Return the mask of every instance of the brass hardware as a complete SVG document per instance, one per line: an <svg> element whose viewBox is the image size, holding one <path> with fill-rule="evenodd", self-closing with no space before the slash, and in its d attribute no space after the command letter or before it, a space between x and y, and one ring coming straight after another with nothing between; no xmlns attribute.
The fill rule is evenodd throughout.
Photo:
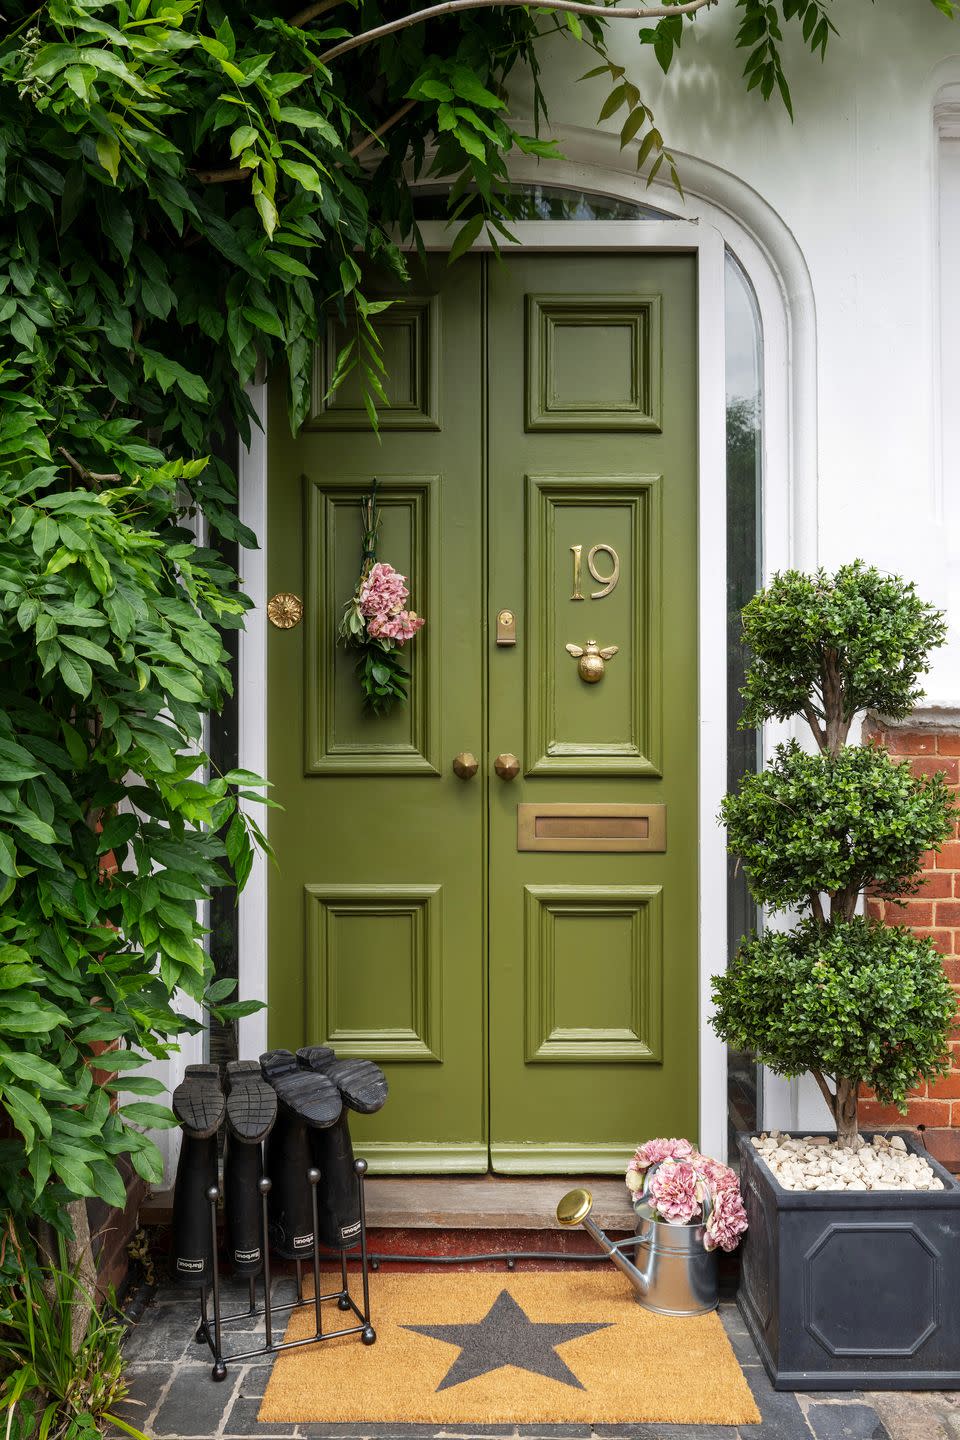
<svg viewBox="0 0 960 1440"><path fill-rule="evenodd" d="M555 803L520 803L517 808L517 851L582 852L664 852L666 848L666 805L660 804L559 802Z"/></svg>
<svg viewBox="0 0 960 1440"><path fill-rule="evenodd" d="M564 1226L575 1226L581 1224L589 1214L593 1205L592 1193L583 1188L576 1188L563 1196L556 1208L556 1216L559 1223Z"/></svg>
<svg viewBox="0 0 960 1440"><path fill-rule="evenodd" d="M578 674L585 683L597 683L603 678L605 671L605 662L615 656L619 649L616 645L599 649L596 640L589 639L585 648L569 643L564 647L570 655L578 660Z"/></svg>
<svg viewBox="0 0 960 1440"><path fill-rule="evenodd" d="M497 775L504 781L512 781L519 772L520 766L518 758L513 754L506 752L497 756L494 762L494 768Z"/></svg>
<svg viewBox="0 0 960 1440"><path fill-rule="evenodd" d="M570 598L574 601L581 601L585 599L580 590L582 575L582 544L570 546L573 557L573 592Z"/></svg>
<svg viewBox="0 0 960 1440"><path fill-rule="evenodd" d="M619 556L615 549L608 544L603 543L592 546L588 554L588 569L593 579L604 588L596 592L591 592L591 599L599 599L609 595L619 582L620 574L620 561ZM602 552L609 554L613 563L613 568L610 576L604 576L597 571L595 564L595 556Z"/></svg>
<svg viewBox="0 0 960 1440"><path fill-rule="evenodd" d="M269 599L267 606L267 616L271 623L279 629L289 629L295 627L302 619L304 607L302 599L293 593L285 592L278 592Z"/></svg>
<svg viewBox="0 0 960 1440"><path fill-rule="evenodd" d="M476 756L471 752L461 752L453 759L452 768L456 776L463 780L471 779L477 773L479 766Z"/></svg>
<svg viewBox="0 0 960 1440"><path fill-rule="evenodd" d="M516 645L516 615L510 610L502 610L497 617L496 646L511 646Z"/></svg>
<svg viewBox="0 0 960 1440"><path fill-rule="evenodd" d="M587 564L590 575L602 588L591 593L591 599L597 600L608 596L617 586L620 576L620 558L614 547L605 543L600 543L591 547L588 553ZM573 591L569 599L580 602L586 598L581 592L582 574L582 544L569 546L573 559ZM606 576L600 573L596 566L596 555L606 553L611 559L613 568L610 574Z"/></svg>

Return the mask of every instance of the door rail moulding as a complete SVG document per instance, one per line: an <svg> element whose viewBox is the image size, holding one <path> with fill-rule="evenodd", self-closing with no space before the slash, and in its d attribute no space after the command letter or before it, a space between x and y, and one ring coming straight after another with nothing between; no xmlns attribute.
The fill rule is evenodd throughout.
<svg viewBox="0 0 960 1440"><path fill-rule="evenodd" d="M725 457L724 250L730 248L755 286L763 330L764 436L763 536L764 575L793 564L806 569L817 564L817 436L816 321L812 283L799 245L779 215L742 180L694 156L680 156L686 199L658 183L653 190L657 205L677 216L669 220L521 222L512 227L522 248L552 250L682 251L698 253L699 531L699 996L700 1145L717 1156L726 1155L726 1049L707 1023L712 1010L710 976L725 967L726 855L716 815L726 784L726 642L725 557L715 538L725 533ZM264 425L240 459L240 519L257 534L261 549L244 552L243 585L254 604L240 638L239 747L241 766L266 774L266 494L267 474L266 385L257 384L249 392ZM650 202L651 192L619 150L617 136L558 125L555 132L568 158L548 161L512 156L511 178ZM239 990L244 999L267 999L267 867L259 856L240 900ZM619 1147L568 1146L538 1158L538 1166L553 1173L616 1168L622 1158ZM432 1168L405 1148L402 1161L394 1147L368 1146L370 1157L381 1173ZM240 1054L256 1054L268 1047L265 1010L239 1021ZM519 1174L530 1164L530 1147L500 1145L493 1156L498 1169ZM445 1169L477 1170L473 1147L442 1146ZM448 249L455 233L439 222L420 226L428 249Z"/></svg>
<svg viewBox="0 0 960 1440"><path fill-rule="evenodd" d="M406 1142L368 1141L361 1135L354 1134L355 1149L366 1158L375 1176L410 1174L475 1175L486 1174L488 1167L488 1143L439 1141L435 1144L419 1141Z"/></svg>
<svg viewBox="0 0 960 1440"><path fill-rule="evenodd" d="M596 1144L588 1142L552 1143L503 1142L491 1144L491 1155L497 1174L531 1174L572 1175L576 1176L602 1174L622 1175L635 1149L636 1140L631 1138L619 1144L613 1143Z"/></svg>

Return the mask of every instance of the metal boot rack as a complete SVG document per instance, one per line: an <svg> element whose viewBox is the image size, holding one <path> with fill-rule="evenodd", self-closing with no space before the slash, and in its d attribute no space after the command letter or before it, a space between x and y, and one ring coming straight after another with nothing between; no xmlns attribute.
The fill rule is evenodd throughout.
<svg viewBox="0 0 960 1440"><path fill-rule="evenodd" d="M306 1299L303 1293L303 1260L295 1260L297 1299L277 1306L271 1300L271 1271L268 1236L268 1199L272 1182L265 1175L259 1182L261 1201L260 1217L263 1266L264 1305L257 1310L257 1275L249 1276L249 1307L224 1316L221 1303L217 1226L217 1208L220 1195L219 1187L213 1186L207 1191L210 1213L213 1261L211 1286L213 1311L212 1322L208 1312L206 1285L200 1288L200 1319L195 1338L198 1343L207 1343L214 1358L211 1376L214 1381L226 1379L227 1365L336 1338L359 1334L363 1345L373 1345L377 1335L370 1321L369 1272L364 1182L368 1162L359 1158L353 1162L359 1185L360 1219L359 1255L362 1290L362 1309L358 1305L349 1290L347 1250L340 1249L341 1288L328 1294L321 1294L320 1279L321 1249L319 1239L317 1186L320 1180L320 1170L311 1167L307 1172L311 1196L313 1232L312 1261L314 1296ZM222 1345L224 1325L260 1314L265 1320L264 1345L224 1356ZM303 1339L276 1342L273 1337L274 1316L310 1306L315 1310L315 1333ZM340 1312L351 1312L357 1323L343 1328L323 1329L322 1306L334 1300ZM333 1254L325 1249L324 1258L329 1261Z"/></svg>

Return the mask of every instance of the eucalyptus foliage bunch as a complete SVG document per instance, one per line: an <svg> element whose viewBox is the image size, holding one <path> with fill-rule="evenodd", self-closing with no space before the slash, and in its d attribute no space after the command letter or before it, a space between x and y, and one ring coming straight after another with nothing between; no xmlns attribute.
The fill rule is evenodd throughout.
<svg viewBox="0 0 960 1440"><path fill-rule="evenodd" d="M929 667L928 653L946 639L943 615L918 597L914 585L855 561L832 575L791 572L776 576L743 610L744 635L752 657L745 685L744 729L772 718L806 717L817 747L813 754L793 742L779 746L767 770L745 776L737 794L726 796L722 808L730 850L741 858L753 898L771 911L798 910L804 918L789 932L772 931L746 939L726 974L713 979L716 1031L784 1076L812 1072L835 1119L839 1138L849 1144L857 1135L857 1092L861 1082L906 1113L906 1094L921 1080L945 1073L955 999L932 941L855 914L863 890L892 899L917 890L923 853L939 847L951 832L956 807L942 774L918 778L880 746L846 746L851 724L860 710L872 708L892 719L905 717L921 694L919 679Z"/></svg>

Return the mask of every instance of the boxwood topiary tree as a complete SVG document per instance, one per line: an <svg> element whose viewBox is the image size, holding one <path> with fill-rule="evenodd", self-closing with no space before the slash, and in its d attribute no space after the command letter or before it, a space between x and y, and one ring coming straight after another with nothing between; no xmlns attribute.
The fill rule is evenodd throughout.
<svg viewBox="0 0 960 1440"><path fill-rule="evenodd" d="M863 890L891 899L917 891L923 852L939 847L951 831L955 804L941 774L917 778L882 747L846 745L854 716L868 707L894 719L905 716L922 693L917 680L928 668L927 654L945 639L943 615L918 597L914 585L856 562L830 575L786 572L755 596L743 611L744 634L752 656L744 690L743 728L758 727L767 719L804 715L817 743L811 754L794 741L779 745L767 770L744 777L738 794L726 796L722 808L730 850L741 858L754 900L773 911L800 911L800 922L789 932L768 931L745 940L726 974L713 978L714 1028L721 1037L787 1077L811 1071L834 1117L838 1138L848 1146L857 1138L857 1086L867 1083L882 1101L906 1111L906 1094L920 1080L945 1073L955 1001L938 953L929 940L855 914Z"/></svg>

